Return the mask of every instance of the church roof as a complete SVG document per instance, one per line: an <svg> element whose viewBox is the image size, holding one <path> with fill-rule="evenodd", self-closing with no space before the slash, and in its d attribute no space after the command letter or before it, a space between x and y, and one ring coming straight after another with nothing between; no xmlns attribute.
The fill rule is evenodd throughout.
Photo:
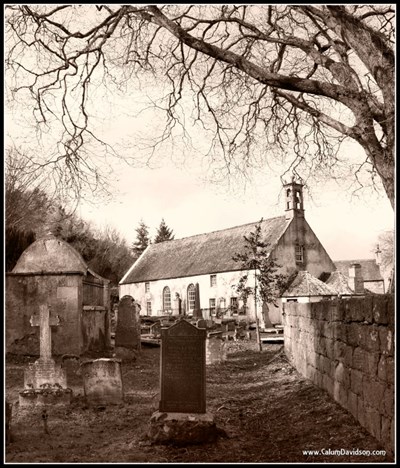
<svg viewBox="0 0 400 468"><path fill-rule="evenodd" d="M299 297L322 296L331 296L338 295L336 291L328 285L324 283L312 275L307 271L299 271L293 281L290 285L282 295L282 297Z"/></svg>
<svg viewBox="0 0 400 468"><path fill-rule="evenodd" d="M349 260L333 261L338 271L340 271L344 276L349 277L349 267L353 264L361 264L361 275L364 281L372 281L383 280L383 278L379 267L376 263L376 259L362 259L358 260Z"/></svg>
<svg viewBox="0 0 400 468"><path fill-rule="evenodd" d="M164 242L155 244L150 244L140 257L122 279L119 284L125 284L172 278L184 277L230 271L241 270L240 263L233 261L232 257L243 250L244 242L244 237L255 231L255 226L260 222L255 222L222 230ZM283 234L290 222L283 216L261 221L261 232L263 241L270 244L266 250L271 252Z"/></svg>

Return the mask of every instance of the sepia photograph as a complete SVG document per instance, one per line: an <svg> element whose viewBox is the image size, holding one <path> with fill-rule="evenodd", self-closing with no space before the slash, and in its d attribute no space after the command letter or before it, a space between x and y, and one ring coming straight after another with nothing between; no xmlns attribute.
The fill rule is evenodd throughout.
<svg viewBox="0 0 400 468"><path fill-rule="evenodd" d="M4 4L4 272L4 464L396 464L395 328L396 90L395 84L396 4L56 4Z"/></svg>

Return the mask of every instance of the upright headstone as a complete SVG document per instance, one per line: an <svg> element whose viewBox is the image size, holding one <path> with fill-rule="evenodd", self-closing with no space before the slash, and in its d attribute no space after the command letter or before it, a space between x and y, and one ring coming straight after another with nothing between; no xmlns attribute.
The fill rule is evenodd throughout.
<svg viewBox="0 0 400 468"><path fill-rule="evenodd" d="M182 319L167 329L161 329L161 385L159 410L152 415L150 422L149 437L155 443L171 443L180 444L209 442L215 440L218 432L212 415L206 412L206 380L205 349L206 329L201 329L191 324L186 319Z"/></svg>
<svg viewBox="0 0 400 468"><path fill-rule="evenodd" d="M123 402L123 391L121 371L121 361L117 359L99 358L101 359L89 360L82 363L82 374L84 385L84 394L89 405L100 405L119 404Z"/></svg>
<svg viewBox="0 0 400 468"><path fill-rule="evenodd" d="M215 332L209 332L207 337L206 344L206 365L212 364L219 363L223 361L226 361L227 357L227 351L225 342L223 339L223 331L217 331Z"/></svg>
<svg viewBox="0 0 400 468"><path fill-rule="evenodd" d="M125 295L119 300L117 323L115 335L115 352L117 356L123 359L128 359L135 358L141 347L140 313L140 309L131 296Z"/></svg>
<svg viewBox="0 0 400 468"><path fill-rule="evenodd" d="M176 314L180 315L182 314L182 300L180 297L179 293L176 293L175 296L174 303L175 301L174 308Z"/></svg>
<svg viewBox="0 0 400 468"><path fill-rule="evenodd" d="M69 404L72 392L71 389L67 388L66 371L52 359L52 354L51 327L60 325L59 316L52 316L48 305L41 305L39 316L33 315L30 320L31 326L40 326L40 358L32 364L29 364L24 373L24 390L19 393L20 406L43 404Z"/></svg>

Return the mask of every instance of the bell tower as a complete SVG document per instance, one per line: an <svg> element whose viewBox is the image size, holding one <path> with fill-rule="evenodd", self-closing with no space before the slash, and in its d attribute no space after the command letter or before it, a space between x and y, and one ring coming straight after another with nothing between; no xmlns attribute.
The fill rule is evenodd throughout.
<svg viewBox="0 0 400 468"><path fill-rule="evenodd" d="M303 190L303 184L295 181L293 176L291 182L284 184L285 198L285 216L287 220L295 218L304 218L304 213Z"/></svg>

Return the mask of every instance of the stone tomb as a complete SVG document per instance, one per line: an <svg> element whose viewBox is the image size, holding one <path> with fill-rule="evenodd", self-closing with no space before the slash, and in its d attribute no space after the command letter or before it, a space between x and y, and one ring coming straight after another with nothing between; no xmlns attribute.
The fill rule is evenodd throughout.
<svg viewBox="0 0 400 468"><path fill-rule="evenodd" d="M205 348L206 330L198 328L182 318L175 324L170 327L161 330L161 398L159 404L159 410L153 414L150 420L150 427L148 435L152 442L166 444L170 443L183 445L188 444L208 442L215 440L217 435L217 430L213 415L206 412L206 384Z"/></svg>
<svg viewBox="0 0 400 468"><path fill-rule="evenodd" d="M125 359L135 359L141 348L140 309L131 296L125 294L119 302L117 321L115 336L115 353L118 358Z"/></svg>
<svg viewBox="0 0 400 468"><path fill-rule="evenodd" d="M50 309L47 305L41 305L39 316L33 315L30 321L32 326L40 326L40 358L32 364L29 364L24 373L24 389L19 394L19 400L20 406L31 406L47 404L58 405L70 404L72 390L67 388L66 375L66 371L52 359L51 346L51 326L58 326L60 322L59 316L51 316Z"/></svg>

